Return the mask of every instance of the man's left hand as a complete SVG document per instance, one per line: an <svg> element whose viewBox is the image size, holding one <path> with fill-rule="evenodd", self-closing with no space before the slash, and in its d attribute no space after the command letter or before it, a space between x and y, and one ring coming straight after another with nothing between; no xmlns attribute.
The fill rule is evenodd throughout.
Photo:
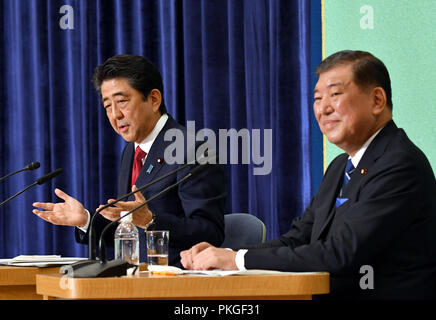
<svg viewBox="0 0 436 320"><path fill-rule="evenodd" d="M146 201L144 197L141 192L135 192L135 201L121 201L115 204L114 207L109 207L100 212L106 219L113 221L119 218L121 211L130 211L142 204ZM132 221L135 225L144 229L147 225L152 219L152 213L146 204L143 207L135 211L132 215ZM136 186L132 186L132 191L137 190ZM115 200L111 199L107 201L108 203ZM104 205L100 205L97 210L102 206Z"/></svg>

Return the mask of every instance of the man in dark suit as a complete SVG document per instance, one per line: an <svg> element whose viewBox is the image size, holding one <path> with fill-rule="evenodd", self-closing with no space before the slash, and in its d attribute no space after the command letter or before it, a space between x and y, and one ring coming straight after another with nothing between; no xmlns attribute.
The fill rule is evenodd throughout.
<svg viewBox="0 0 436 320"><path fill-rule="evenodd" d="M387 69L381 61L368 52L346 50L333 54L321 63L316 71L319 78L314 91L314 111L321 130L329 140L346 152L333 160L326 171L318 191L303 214L294 221L289 232L274 240L252 247L236 251L216 248L206 243L200 243L181 254L183 267L197 269L221 268L226 269L270 269L299 272L312 271L328 271L331 276L331 297L346 299L430 299L436 297L436 184L434 174L426 157L393 122L390 79Z"/></svg>
<svg viewBox="0 0 436 320"><path fill-rule="evenodd" d="M183 164L167 162L165 151L170 144L182 142L165 141L165 134L171 131L176 131L182 135L186 147L187 130L167 114L163 98L163 85L160 73L155 66L143 57L128 55L119 55L111 58L97 68L93 77L94 86L100 94L108 118L114 130L128 142L122 154L118 183L118 197L119 197L166 174ZM220 165L206 164L205 170L133 213L133 224L144 229L153 224L155 230L170 230L169 265L178 264L180 251L188 248L199 241L210 241L216 245L220 245L224 238L224 221L223 214L226 196L224 173ZM80 242L88 242L90 215L80 202L57 188L55 194L66 202L60 203L35 203L33 212L43 219L54 224L76 226L76 240ZM128 199L101 211L94 221L97 238L108 223L120 217L120 211L130 211L152 196L180 180L192 169L194 165L186 168L138 193ZM140 240L140 258L143 262L146 257L144 232L139 232ZM193 160L188 157L196 151L185 148L177 148L184 151L184 162ZM116 226L106 234L105 243L112 244Z"/></svg>

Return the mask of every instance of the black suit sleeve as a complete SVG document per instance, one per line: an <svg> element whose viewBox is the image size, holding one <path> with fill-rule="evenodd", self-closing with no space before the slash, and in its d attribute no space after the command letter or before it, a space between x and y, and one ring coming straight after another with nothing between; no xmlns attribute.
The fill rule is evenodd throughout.
<svg viewBox="0 0 436 320"><path fill-rule="evenodd" d="M387 254L392 241L404 236L404 242L399 241L404 247L405 254L418 250L427 250L431 248L417 248L416 241L423 243L430 243L424 239L429 232L419 232L420 229L425 230L427 221L433 221L431 217L431 208L429 192L434 192L434 178L430 168L430 178L428 167L415 159L410 153L402 152L392 152L379 159L368 174L368 179L361 185L357 199L347 201L336 213L328 234L324 239L319 239L306 244L296 246L293 238L294 230L282 237L283 246L268 248L250 249L245 256L245 267L251 269L270 269L301 272L308 271L326 271L332 274L344 274L372 261L378 255ZM414 232L415 238L409 248L405 235L410 231ZM302 221L312 221L310 210L304 214L309 214L309 218L302 217Z"/></svg>

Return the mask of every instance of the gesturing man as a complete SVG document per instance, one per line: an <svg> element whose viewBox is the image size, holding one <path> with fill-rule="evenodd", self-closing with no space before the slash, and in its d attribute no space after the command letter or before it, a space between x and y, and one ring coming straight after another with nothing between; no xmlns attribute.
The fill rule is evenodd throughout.
<svg viewBox="0 0 436 320"><path fill-rule="evenodd" d="M119 55L111 58L97 68L93 77L94 86L100 95L110 123L115 131L128 142L122 154L118 180L118 197L131 191L136 186L140 187L179 167L181 164L170 164L165 161L164 151L171 142L164 139L165 132L175 128L187 136L186 128L180 125L167 113L163 97L163 85L160 73L154 65L143 57L131 55ZM133 223L144 229L151 221L154 213L154 221L155 229L170 231L169 254L169 264L176 265L180 262L179 252L200 241L209 241L215 245L220 245L224 238L224 221L223 214L226 196L224 173L220 165L208 164L206 169L194 178L181 183L177 188L170 191L133 214ZM57 203L35 203L33 212L43 219L54 224L76 226L76 239L80 242L86 242L89 230L90 215L80 202L57 188L54 193L65 202ZM95 221L96 233L98 237L102 230L110 221L118 218L121 211L133 209L155 194L183 178L193 167L189 167L159 182L130 198L100 212ZM142 262L146 259L144 232L140 232L140 258ZM106 244L112 244L115 227L111 232L107 232ZM187 149L185 155L192 154Z"/></svg>

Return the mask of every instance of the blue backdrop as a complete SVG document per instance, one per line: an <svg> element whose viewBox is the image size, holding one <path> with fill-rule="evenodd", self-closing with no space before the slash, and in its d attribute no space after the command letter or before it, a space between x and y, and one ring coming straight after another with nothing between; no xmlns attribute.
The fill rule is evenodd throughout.
<svg viewBox="0 0 436 320"><path fill-rule="evenodd" d="M18 174L0 184L0 200L4 200L48 172L60 167L64 169L63 174L51 182L34 188L0 208L0 258L8 258L21 254L60 254L66 256L82 256L87 254L86 247L75 243L73 228L54 226L41 220L32 213L32 203L36 201L58 201L52 190L58 186L92 210L116 195L116 179L120 155L125 142L114 133L108 122L102 105L90 82L94 68L114 54L128 53L146 56L161 70L164 81L164 95L169 113L183 125L190 120L195 121L196 128L225 129L272 129L272 172L267 175L253 175L254 164L225 165L229 196L226 212L247 212L259 217L265 222L269 239L287 231L293 219L302 213L319 183L322 172L322 144L318 127L314 123L312 112L313 67L320 61L321 49L319 1L293 0L209 0L161 0L100 0L1 0L0 12L0 177L20 168L32 161L41 161L41 169ZM60 8L69 4L66 11Z"/></svg>

